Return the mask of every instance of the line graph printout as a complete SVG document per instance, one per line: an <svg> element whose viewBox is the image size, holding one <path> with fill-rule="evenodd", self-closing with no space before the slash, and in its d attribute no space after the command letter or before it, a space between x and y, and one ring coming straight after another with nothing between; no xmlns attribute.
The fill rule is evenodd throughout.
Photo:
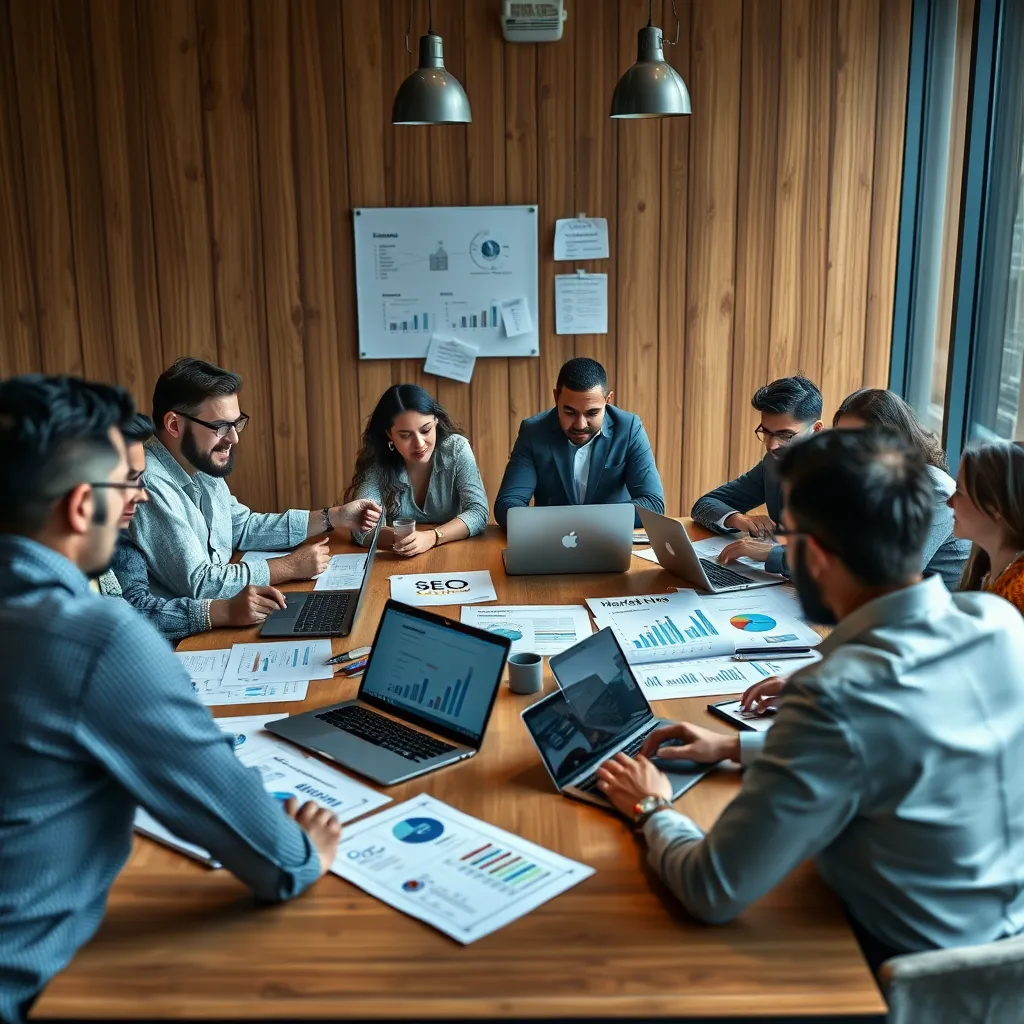
<svg viewBox="0 0 1024 1024"><path fill-rule="evenodd" d="M357 208L353 215L360 359L425 358L433 331L449 333L479 349L479 357L538 355L538 218L536 206L481 206L477 207L388 208ZM502 309L512 302L524 303L531 316L530 329L510 337Z"/></svg>
<svg viewBox="0 0 1024 1024"><path fill-rule="evenodd" d="M234 645L222 681L226 685L241 681L248 684L323 679L330 679L333 675L333 668L325 663L332 653L330 639L238 644Z"/></svg>

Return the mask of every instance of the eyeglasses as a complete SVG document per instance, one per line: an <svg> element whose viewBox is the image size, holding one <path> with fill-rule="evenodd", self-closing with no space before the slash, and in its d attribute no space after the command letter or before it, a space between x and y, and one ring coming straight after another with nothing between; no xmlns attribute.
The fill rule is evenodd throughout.
<svg viewBox="0 0 1024 1024"><path fill-rule="evenodd" d="M243 431L249 420L249 416L243 413L234 421L224 421L208 422L197 418L179 410L172 410L179 415L193 422L201 425L213 431L218 438L223 438L233 429L238 435Z"/></svg>
<svg viewBox="0 0 1024 1024"><path fill-rule="evenodd" d="M755 429L755 434L762 443L767 443L767 441L774 439L781 445L787 445L804 432L787 430L772 431L765 428L759 424Z"/></svg>
<svg viewBox="0 0 1024 1024"><path fill-rule="evenodd" d="M126 482L89 482L89 486L95 489L113 489L122 491L127 493L133 491L142 492L146 490L145 482L141 477L138 480Z"/></svg>

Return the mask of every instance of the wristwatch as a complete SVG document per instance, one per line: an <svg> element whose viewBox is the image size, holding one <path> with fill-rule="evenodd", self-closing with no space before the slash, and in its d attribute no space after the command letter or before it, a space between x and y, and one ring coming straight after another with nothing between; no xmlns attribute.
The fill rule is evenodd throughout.
<svg viewBox="0 0 1024 1024"><path fill-rule="evenodd" d="M324 532L329 533L333 531L334 527L330 518L330 507L325 507L320 511L323 519Z"/></svg>
<svg viewBox="0 0 1024 1024"><path fill-rule="evenodd" d="M652 815L661 809L671 807L671 801L661 796L649 795L642 798L634 805L633 812L634 824L637 830L641 830Z"/></svg>
<svg viewBox="0 0 1024 1024"><path fill-rule="evenodd" d="M435 535L436 541L436 546L441 546L444 540L442 530L436 526L433 531Z"/></svg>

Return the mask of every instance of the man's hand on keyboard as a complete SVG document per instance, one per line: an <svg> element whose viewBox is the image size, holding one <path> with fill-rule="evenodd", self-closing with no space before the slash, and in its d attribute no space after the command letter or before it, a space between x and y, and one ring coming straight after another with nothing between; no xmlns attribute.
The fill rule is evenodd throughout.
<svg viewBox="0 0 1024 1024"><path fill-rule="evenodd" d="M717 560L720 564L725 565L742 557L746 557L758 562L765 563L774 545L769 541L762 541L751 538L745 538L733 542L725 546L719 554Z"/></svg>
<svg viewBox="0 0 1024 1024"><path fill-rule="evenodd" d="M284 806L285 812L296 821L307 834L319 854L321 863L321 877L329 870L334 861L342 832L342 827L338 818L329 810L312 801L308 801L299 806L298 801L295 797L290 797Z"/></svg>

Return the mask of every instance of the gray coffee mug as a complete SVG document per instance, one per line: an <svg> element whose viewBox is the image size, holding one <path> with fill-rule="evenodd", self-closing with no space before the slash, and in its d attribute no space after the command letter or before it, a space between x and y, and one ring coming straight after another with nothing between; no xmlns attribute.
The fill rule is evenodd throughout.
<svg viewBox="0 0 1024 1024"><path fill-rule="evenodd" d="M533 653L519 653L508 656L509 690L517 694L531 694L541 691L543 687L543 656Z"/></svg>

